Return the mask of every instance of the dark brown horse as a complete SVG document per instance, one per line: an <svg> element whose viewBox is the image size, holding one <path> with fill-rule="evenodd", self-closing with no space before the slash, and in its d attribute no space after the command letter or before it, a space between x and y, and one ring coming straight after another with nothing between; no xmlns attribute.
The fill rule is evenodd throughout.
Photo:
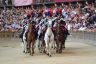
<svg viewBox="0 0 96 64"><path fill-rule="evenodd" d="M65 49L65 41L67 37L68 33L68 31L65 27L65 22L63 21L58 21L57 26L55 31L53 31L55 36L54 35L57 46L56 52L58 53L62 53L63 45Z"/></svg>
<svg viewBox="0 0 96 64"><path fill-rule="evenodd" d="M33 55L34 53L34 45L37 38L35 27L35 23L33 22L31 22L28 27L27 42L28 44L27 43L28 49L28 53L29 51L30 55Z"/></svg>

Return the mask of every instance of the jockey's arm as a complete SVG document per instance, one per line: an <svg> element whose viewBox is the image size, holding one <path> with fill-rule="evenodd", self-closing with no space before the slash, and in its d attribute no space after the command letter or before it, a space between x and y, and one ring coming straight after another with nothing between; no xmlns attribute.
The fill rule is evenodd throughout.
<svg viewBox="0 0 96 64"><path fill-rule="evenodd" d="M41 20L39 24L36 25L36 28L39 26L43 23L43 20Z"/></svg>
<svg viewBox="0 0 96 64"><path fill-rule="evenodd" d="M53 17L52 21L56 20L57 18L58 17Z"/></svg>

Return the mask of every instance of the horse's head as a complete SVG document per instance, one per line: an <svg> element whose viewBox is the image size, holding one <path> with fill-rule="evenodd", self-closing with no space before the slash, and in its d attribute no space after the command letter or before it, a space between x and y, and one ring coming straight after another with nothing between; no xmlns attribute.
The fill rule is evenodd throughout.
<svg viewBox="0 0 96 64"><path fill-rule="evenodd" d="M35 29L35 27L36 23L33 21L29 23L29 25L28 30L31 31Z"/></svg>
<svg viewBox="0 0 96 64"><path fill-rule="evenodd" d="M61 27L65 27L66 23L64 19L62 18L60 19L58 19L57 22L58 25L56 26Z"/></svg>

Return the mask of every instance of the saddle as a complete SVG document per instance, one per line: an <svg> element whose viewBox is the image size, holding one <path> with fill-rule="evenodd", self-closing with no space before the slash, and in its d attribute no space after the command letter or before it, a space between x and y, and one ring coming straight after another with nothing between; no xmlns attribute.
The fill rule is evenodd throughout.
<svg viewBox="0 0 96 64"><path fill-rule="evenodd" d="M70 35L68 31L68 29L66 29L66 28L61 26L60 29L61 30L65 33L63 34Z"/></svg>
<svg viewBox="0 0 96 64"><path fill-rule="evenodd" d="M34 32L37 40L38 35L37 31L38 33L38 30L35 26L33 30Z"/></svg>
<svg viewBox="0 0 96 64"><path fill-rule="evenodd" d="M37 30L33 29L36 39L37 39L38 33L37 35ZM25 34L26 40L27 41L28 30Z"/></svg>

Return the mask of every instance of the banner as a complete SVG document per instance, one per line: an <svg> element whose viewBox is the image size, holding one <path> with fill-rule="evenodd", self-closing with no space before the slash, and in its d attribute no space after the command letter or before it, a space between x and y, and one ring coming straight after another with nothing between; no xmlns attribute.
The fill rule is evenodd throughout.
<svg viewBox="0 0 96 64"><path fill-rule="evenodd" d="M13 0L12 2L14 6L22 6L31 5L32 4L32 0Z"/></svg>

